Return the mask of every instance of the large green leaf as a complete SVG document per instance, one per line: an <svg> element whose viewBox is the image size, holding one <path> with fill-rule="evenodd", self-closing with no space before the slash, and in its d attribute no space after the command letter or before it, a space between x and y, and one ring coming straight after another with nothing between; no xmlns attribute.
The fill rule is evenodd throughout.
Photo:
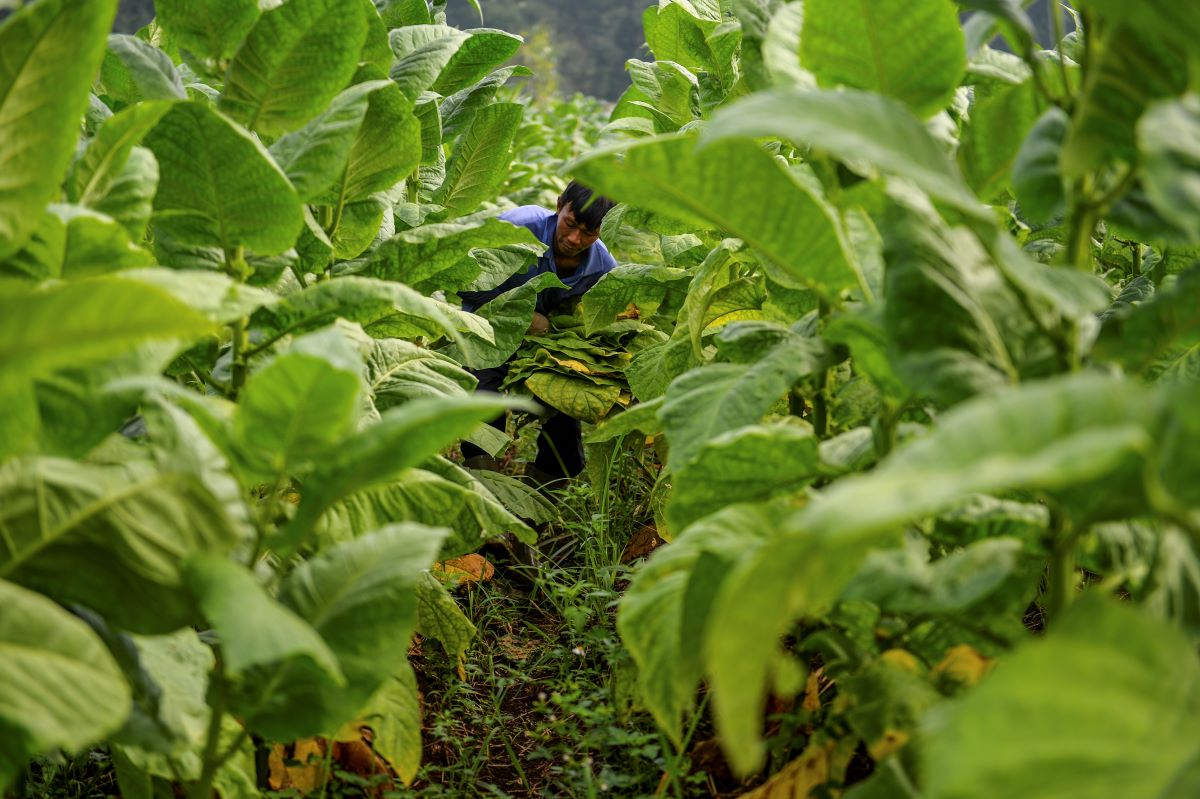
<svg viewBox="0 0 1200 799"><path fill-rule="evenodd" d="M134 692L133 711L125 726L112 740L133 763L145 771L153 771L161 776L171 776L169 764L156 762L168 756L187 761L180 770L189 778L199 777L201 752L210 717L210 710L205 698L209 674L214 664L213 650L201 641L195 629L185 628L171 634L160 636L129 636L120 641L130 660L126 666Z"/></svg>
<svg viewBox="0 0 1200 799"><path fill-rule="evenodd" d="M641 569L622 598L617 627L638 668L638 684L642 699L658 723L676 745L682 745L682 716L694 703L697 685L703 675L702 653L707 623L715 593L737 559L752 553L767 535L789 517L786 513L765 504L729 507L689 527L667 547L660 548Z"/></svg>
<svg viewBox="0 0 1200 799"><path fill-rule="evenodd" d="M526 66L511 66L497 70L480 81L445 98L437 109L442 121L442 127L444 138L449 141L468 128L470 123L479 110L493 102L498 91L514 76L526 77L533 74Z"/></svg>
<svg viewBox="0 0 1200 799"><path fill-rule="evenodd" d="M73 751L89 746L118 729L129 712L130 690L111 654L86 624L43 596L0 580L0 601L6 609L0 625L0 727L0 787L5 789L23 772L30 758L60 748Z"/></svg>
<svg viewBox="0 0 1200 799"><path fill-rule="evenodd" d="M762 47L762 56L770 81L776 86L794 85L816 88L816 77L801 65L800 57L804 15L803 3L793 0L781 6L771 19Z"/></svg>
<svg viewBox="0 0 1200 799"><path fill-rule="evenodd" d="M1105 23L1129 24L1153 36L1169 40L1182 48L1191 48L1190 55L1196 55L1196 43L1200 40L1200 19L1186 7L1168 0L1148 0L1135 6L1115 0L1082 0L1078 3L1079 9L1094 10Z"/></svg>
<svg viewBox="0 0 1200 799"><path fill-rule="evenodd" d="M123 178L137 144L161 119L170 108L170 102L141 102L113 116L102 125L74 169L72 179L68 184L68 195L74 202L97 209L122 221L121 217L110 209L123 192ZM157 163L153 170L153 184L146 200L152 200L158 177ZM134 228L131 232L140 238L141 229ZM145 220L141 218L141 228Z"/></svg>
<svg viewBox="0 0 1200 799"><path fill-rule="evenodd" d="M759 93L717 113L711 126L702 134L702 143L734 136L747 137L778 136L825 151L840 159L851 163L865 161L887 172L909 179L933 197L971 215L980 216L984 213L979 202L966 186L957 168L927 129L896 101L868 93L854 91L824 92L801 88L792 88Z"/></svg>
<svg viewBox="0 0 1200 799"><path fill-rule="evenodd" d="M432 199L446 208L450 216L459 216L475 210L481 202L491 197L506 177L513 156L512 145L524 113L524 106L516 103L495 103L479 111L451 154L447 167L445 180Z"/></svg>
<svg viewBox="0 0 1200 799"><path fill-rule="evenodd" d="M619 314L624 313L629 305L635 305L643 318L652 317L670 290L690 281L693 276L684 270L656 265L620 265L605 275L584 296L581 302L583 312L585 333L590 335L614 322Z"/></svg>
<svg viewBox="0 0 1200 799"><path fill-rule="evenodd" d="M1145 371L1176 348L1196 346L1200 339L1200 269L1194 268L1179 276L1174 285L1156 292L1152 299L1117 313L1106 320L1093 352L1094 357L1118 362L1128 369L1138 372Z"/></svg>
<svg viewBox="0 0 1200 799"><path fill-rule="evenodd" d="M475 627L459 607L457 603L437 577L427 573L422 575L417 585L417 595L418 603L416 623L416 631L424 638L432 638L441 643L446 653L461 660L477 632Z"/></svg>
<svg viewBox="0 0 1200 799"><path fill-rule="evenodd" d="M396 184L413 173L421 160L421 128L407 100L396 86L384 84L370 92L367 111L350 152L348 160L344 162L345 171L320 202L338 207L390 189ZM382 73L370 67L362 67L354 80L375 85L383 77Z"/></svg>
<svg viewBox="0 0 1200 799"><path fill-rule="evenodd" d="M407 660L402 660L395 674L388 678L359 714L360 719L370 725L374 732L372 749L387 760L407 786L414 780L419 769L422 751L421 738L421 699L415 673Z"/></svg>
<svg viewBox="0 0 1200 799"><path fill-rule="evenodd" d="M797 490L820 476L818 442L810 430L793 424L775 423L740 428L709 440L694 459L672 475L672 491L666 513L671 531L682 531L693 522L730 504L767 500L776 495ZM771 464L769 471L763 468L763 464Z"/></svg>
<svg viewBox="0 0 1200 799"><path fill-rule="evenodd" d="M497 398L471 396L465 397L415 400L384 413L380 421L341 442L318 463L312 478L303 488L301 504L286 536L289 541L301 540L330 506L351 494L390 480L406 469L423 462L469 433L479 423L492 419L511 406L523 406L519 402Z"/></svg>
<svg viewBox="0 0 1200 799"><path fill-rule="evenodd" d="M1074 178L1116 160L1135 163L1137 157L1136 124L1153 100L1173 97L1182 93L1188 86L1187 60L1168 44L1133 27L1114 24L1103 31L1091 48L1096 54L1095 63L1089 64L1082 93L1076 107L1073 124L1063 150L1062 167L1065 175Z"/></svg>
<svg viewBox="0 0 1200 799"><path fill-rule="evenodd" d="M38 222L42 209L55 195L74 152L80 118L88 105L89 87L105 53L105 38L115 18L116 0L46 0L26 6L0 26L0 114L0 259L21 248Z"/></svg>
<svg viewBox="0 0 1200 799"><path fill-rule="evenodd" d="M427 25L432 22L428 0L375 0L375 4L384 23L388 29L420 24Z"/></svg>
<svg viewBox="0 0 1200 799"><path fill-rule="evenodd" d="M301 564L283 583L279 601L307 623L327 643L346 677L343 685L314 670L311 663L302 658L285 661L280 668L259 674L274 690L265 692L253 684L246 685L235 701L239 712L253 728L280 740L327 732L354 718L406 658L417 609L416 588L422 574L433 564L447 530L417 525L395 525L374 531L332 548Z"/></svg>
<svg viewBox="0 0 1200 799"><path fill-rule="evenodd" d="M547 272L539 275L523 284L500 295L477 310L477 315L489 322L493 333L492 341L473 335L465 337L450 354L472 368L478 369L497 367L506 362L520 346L532 321L538 294L548 288L566 288L554 273Z"/></svg>
<svg viewBox="0 0 1200 799"><path fill-rule="evenodd" d="M1070 129L1070 117L1060 108L1054 107L1049 109L1038 119L1018 151L1012 169L1012 188L1024 216L1037 223L1046 223L1065 209L1065 188L1060 165L1063 143Z"/></svg>
<svg viewBox="0 0 1200 799"><path fill-rule="evenodd" d="M0 469L0 494L6 498L0 513L0 577L43 591L63 603L76 602L100 612L113 623L127 629L154 634L166 632L196 621L194 604L182 588L181 562L197 552L224 552L240 540L241 528L195 476L182 471L156 470L139 464L126 468L93 465L51 458L12 459Z"/></svg>
<svg viewBox="0 0 1200 799"><path fill-rule="evenodd" d="M501 473L488 470L471 470L470 474L478 481L485 486L487 491L512 513L534 524L548 523L558 518L559 514L557 507L538 491L519 479Z"/></svg>
<svg viewBox="0 0 1200 799"><path fill-rule="evenodd" d="M204 317L160 289L113 275L70 283L33 287L24 284L0 283L0 371L0 387L68 367L110 358L146 341L180 339L191 340L211 332L213 327Z"/></svg>
<svg viewBox="0 0 1200 799"><path fill-rule="evenodd" d="M993 674L959 702L934 709L926 719L922 737L923 793L933 799L1016 796L1034 799L1068 796L1115 796L1150 799L1193 795L1200 787L1200 723L1200 672L1192 646L1175 628L1149 618L1134 608L1089 595L1069 610L1042 641L1034 641L999 662Z"/></svg>
<svg viewBox="0 0 1200 799"><path fill-rule="evenodd" d="M693 137L671 136L640 142L628 147L599 151L574 164L574 174L607 195L657 213L708 228L718 228L741 238L770 262L777 278L816 289L834 298L841 290L862 285L862 277L834 212L812 189L751 142L735 140L721 141L697 151Z"/></svg>
<svg viewBox="0 0 1200 799"><path fill-rule="evenodd" d="M377 409L382 411L413 399L436 397L464 396L474 390L478 380L452 359L440 353L400 339L381 339L374 342L372 351L366 361L368 386Z"/></svg>
<svg viewBox="0 0 1200 799"><path fill-rule="evenodd" d="M773 18L778 12L782 0L734 0L732 11L742 27L741 69L750 89L758 91L768 88L771 84L771 77L764 62L763 44L766 39Z"/></svg>
<svg viewBox="0 0 1200 799"><path fill-rule="evenodd" d="M55 204L50 206L25 250L18 254L11 263L17 269L39 279L53 278L76 279L147 265L153 261L151 254L130 241L129 232L114 219L81 206Z"/></svg>
<svg viewBox="0 0 1200 799"><path fill-rule="evenodd" d="M645 35L647 44L658 61L676 62L693 71L705 71L716 77L726 90L731 87L736 77L731 48L737 46L737 38L720 34L735 31L737 27L720 30L722 18L720 9L706 4L674 1L660 5L658 9L648 9L645 19Z"/></svg>
<svg viewBox="0 0 1200 799"><path fill-rule="evenodd" d="M139 377L150 378L161 374L170 364L179 347L176 342L158 342L132 347L118 356L91 364L69 367L36 379L33 385L39 419L27 423L26 432L37 437L36 452L69 457L82 457L121 427L138 410L141 394L114 388L113 381Z"/></svg>
<svg viewBox="0 0 1200 799"><path fill-rule="evenodd" d="M403 282L427 294L439 290L455 292L465 288L479 275L479 267L470 256L472 250L479 248L495 248L513 245L527 245L543 250L544 246L528 229L493 217L480 219L473 217L456 221L420 226L398 234L376 248L362 275Z"/></svg>
<svg viewBox="0 0 1200 799"><path fill-rule="evenodd" d="M218 247L229 253L244 245L261 255L277 254L293 246L303 225L301 204L294 188L257 139L200 101L176 104L144 140L158 160L161 176L155 203L154 229L157 233L194 246Z"/></svg>
<svg viewBox="0 0 1200 799"><path fill-rule="evenodd" d="M1147 196L1164 219L1181 229L1192 242L1200 242L1200 95L1192 93L1177 101L1155 103L1149 107L1137 125L1138 144L1144 159L1144 185Z"/></svg>
<svg viewBox="0 0 1200 799"><path fill-rule="evenodd" d="M407 286L394 282L348 276L322 282L285 297L274 307L264 309L253 317L254 326L275 337L304 332L327 326L339 318L358 323L371 335L378 338L425 338L435 340L444 337L459 338L458 329L468 330L486 339L492 335L485 321L464 313L457 308L423 296Z"/></svg>
<svg viewBox="0 0 1200 799"><path fill-rule="evenodd" d="M422 92L430 89L456 53L471 36L467 33L445 25L435 25L426 23L396 28L391 31L389 38L391 47L397 58L388 75L397 83L411 105L415 105Z"/></svg>
<svg viewBox="0 0 1200 799"><path fill-rule="evenodd" d="M451 558L477 551L486 542L500 539L508 532L529 543L536 541L536 534L485 491L475 490L470 473L463 473L462 483L424 469L412 469L400 474L396 480L354 493L331 507L319 522L318 531L321 540L343 541L351 539L361 530L394 523L409 522L448 527L453 533L444 541L440 557Z"/></svg>
<svg viewBox="0 0 1200 799"><path fill-rule="evenodd" d="M366 16L361 5L330 0L289 0L284 4L263 13L238 49L227 71L219 107L249 128L268 135L278 135L298 128L326 108L330 100L347 85L356 70L367 32Z"/></svg>
<svg viewBox="0 0 1200 799"><path fill-rule="evenodd" d="M238 398L238 408L234 423L235 436L243 445L247 459L267 477L307 473L324 452L353 430L361 398L361 379L358 373L358 354L343 338L335 337L342 345L334 349L336 341L325 343L334 351L324 353L298 347L274 360L251 376Z"/></svg>
<svg viewBox="0 0 1200 799"><path fill-rule="evenodd" d="M454 53L433 84L427 88L442 95L451 95L477 82L495 68L515 55L523 41L522 37L500 30L482 28L465 31L469 36Z"/></svg>
<svg viewBox="0 0 1200 799"><path fill-rule="evenodd" d="M757 422L802 378L825 367L825 352L819 341L792 334L751 365L724 363L694 369L675 380L668 389L659 416L671 448L670 464L677 473L697 458L708 441L726 433Z"/></svg>
<svg viewBox="0 0 1200 799"><path fill-rule="evenodd" d="M976 84L970 116L958 154L958 159L969 185L982 198L991 199L1007 188L1017 155L1035 121L1040 110L1040 99L1032 79L1016 85L995 81Z"/></svg>
<svg viewBox="0 0 1200 799"><path fill-rule="evenodd" d="M668 60L649 63L631 59L626 65L634 87L645 96L645 102L653 107L656 111L669 117L676 128L694 120L699 110L699 88L696 76L689 70Z"/></svg>
<svg viewBox="0 0 1200 799"><path fill-rule="evenodd" d="M987 612L980 606L1006 587L1018 567L1018 558L1024 545L1017 539L995 537L976 542L931 563L928 542L911 543L904 548L873 553L842 595L842 600L860 600L870 602L885 612L897 614L950 615L971 612ZM1019 590L1023 595L1028 588L1022 583Z"/></svg>
<svg viewBox="0 0 1200 799"><path fill-rule="evenodd" d="M271 154L292 183L302 200L312 201L333 186L343 174L352 149L368 110L370 93L389 85L382 81L367 81L350 87L338 95L321 114L299 130L281 137L270 148Z"/></svg>
<svg viewBox="0 0 1200 799"><path fill-rule="evenodd" d="M1123 518L1141 513L1147 504L1139 479L1158 424L1158 405L1136 384L1095 374L1083 374L1030 384L972 400L943 415L934 431L902 447L871 474L838 481L807 514L806 524L814 530L886 529L947 506L952 500L971 494L995 493L1016 488L1036 489L1059 500L1070 512L1091 518Z"/></svg>
<svg viewBox="0 0 1200 799"><path fill-rule="evenodd" d="M814 73L823 87L845 86L882 94L899 100L925 119L949 105L966 65L965 44L954 3L949 0L806 0L801 48L801 62Z"/></svg>
<svg viewBox="0 0 1200 799"><path fill-rule="evenodd" d="M769 540L743 554L718 584L708 587L706 601L712 609L704 629L703 648L705 667L711 678L714 714L727 757L735 773L748 774L761 766L766 749L761 739L761 709L766 699L770 673L780 647L780 639L798 617L818 615L827 610L858 569L869 548L886 540L881 534L858 530L819 530L805 523L801 515L781 519L765 532Z"/></svg>
<svg viewBox="0 0 1200 799"><path fill-rule="evenodd" d="M525 379L525 386L532 394L552 408L573 418L590 423L597 423L612 411L622 393L621 385L614 383L600 382L578 374L553 370L538 370Z"/></svg>
<svg viewBox="0 0 1200 799"><path fill-rule="evenodd" d="M258 0L158 0L155 4L156 20L165 32L183 48L202 58L219 60L231 57L260 16Z"/></svg>
<svg viewBox="0 0 1200 799"><path fill-rule="evenodd" d="M254 535L248 504L249 499L234 471L236 465L227 451L224 430L214 431L195 409L186 410L161 396L152 395L141 407L149 439L149 448L161 470L175 472L193 477L205 487L236 529L240 540L250 540Z"/></svg>
<svg viewBox="0 0 1200 799"><path fill-rule="evenodd" d="M1044 376L1056 369L1054 347L1030 318L1024 305L976 239L966 228L948 228L916 212L899 213L888 227L885 322L889 355L893 368L913 392L949 405L969 396L1015 382L1022 376ZM936 314L940 324L927 325L928 313Z"/></svg>
<svg viewBox="0 0 1200 799"><path fill-rule="evenodd" d="M108 50L101 69L100 80L103 89L101 93L109 97L110 101L131 105L145 101L166 100L187 100L187 95L180 76L169 56L157 47L135 36L115 34L108 38Z"/></svg>
<svg viewBox="0 0 1200 799"><path fill-rule="evenodd" d="M158 287L217 324L229 324L262 308L270 308L280 301L279 296L270 291L239 283L229 276L209 271L157 268L126 270L120 276L130 281Z"/></svg>
<svg viewBox="0 0 1200 799"><path fill-rule="evenodd" d="M253 667L277 664L294 657L307 656L330 680L341 683L345 680L336 657L318 632L290 609L274 600L245 567L218 555L199 553L182 564L185 582L219 639L223 661L230 677L240 677Z"/></svg>

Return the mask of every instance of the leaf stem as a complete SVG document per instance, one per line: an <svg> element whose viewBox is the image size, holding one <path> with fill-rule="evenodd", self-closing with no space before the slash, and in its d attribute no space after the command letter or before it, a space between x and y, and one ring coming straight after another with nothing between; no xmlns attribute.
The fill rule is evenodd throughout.
<svg viewBox="0 0 1200 799"><path fill-rule="evenodd" d="M191 799L212 799L215 776L223 761L219 752L222 723L225 711L226 698L225 665L219 646L214 649L216 657L214 668L210 678L209 696L210 716L205 746L202 756L202 767L199 779L193 786L190 792Z"/></svg>
<svg viewBox="0 0 1200 799"><path fill-rule="evenodd" d="M1052 510L1052 522L1053 546L1050 563L1046 596L1046 616L1051 621L1057 621L1061 614L1074 599L1077 581L1075 548L1081 532L1075 529L1069 519L1058 510Z"/></svg>
<svg viewBox="0 0 1200 799"><path fill-rule="evenodd" d="M1074 104L1074 98L1070 85L1069 78L1065 62L1066 58L1062 49L1062 43L1065 35L1063 19L1064 9L1061 0L1053 0L1050 6L1053 17L1053 26L1055 38L1055 50L1058 55L1058 62L1062 80L1064 96L1069 106Z"/></svg>

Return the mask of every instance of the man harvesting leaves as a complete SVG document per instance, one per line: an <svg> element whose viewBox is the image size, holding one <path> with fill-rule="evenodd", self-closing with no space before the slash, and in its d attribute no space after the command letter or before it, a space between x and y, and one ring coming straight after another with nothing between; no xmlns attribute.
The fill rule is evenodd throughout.
<svg viewBox="0 0 1200 799"><path fill-rule="evenodd" d="M535 311L527 335L545 335L550 328L549 317L557 312L563 312L617 265L598 235L602 220L615 203L572 180L560 196L555 211L536 206L523 206L504 213L499 218L529 229L548 249L526 272L514 276L491 291L462 293L463 309L474 311L502 294L548 272L557 275L567 288L548 288L538 294ZM554 479L576 476L583 468L583 452L580 422L562 413L552 412L544 421L538 441L538 456L529 472L536 477ZM480 391L498 391L508 373L507 365L475 371ZM494 465L483 451L471 444L463 444L463 451L469 465L486 467ZM502 430L504 421L503 416L491 423Z"/></svg>

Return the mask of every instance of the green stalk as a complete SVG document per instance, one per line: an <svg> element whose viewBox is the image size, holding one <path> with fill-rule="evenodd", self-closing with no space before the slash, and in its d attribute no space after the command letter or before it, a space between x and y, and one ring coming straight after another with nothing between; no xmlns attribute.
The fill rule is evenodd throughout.
<svg viewBox="0 0 1200 799"><path fill-rule="evenodd" d="M215 776L223 761L219 751L221 730L226 701L226 684L224 674L224 663L219 647L215 651L216 658L214 669L210 678L210 689L209 693L210 715L206 741L202 757L202 770L198 780L189 792L191 799L212 799Z"/></svg>
<svg viewBox="0 0 1200 799"><path fill-rule="evenodd" d="M1058 511L1052 511L1051 529L1053 538L1046 596L1046 616L1049 622L1055 622L1074 599L1077 581L1076 562L1076 545L1079 539L1079 532L1074 529L1070 521Z"/></svg>
<svg viewBox="0 0 1200 799"><path fill-rule="evenodd" d="M232 376L227 394L232 398L237 395L244 383L247 374L245 356L248 345L248 318L242 317L231 323L231 340ZM225 271L238 282L244 282L247 273L244 256L244 248L240 246L231 250L226 250L224 254L225 259L224 263Z"/></svg>
<svg viewBox="0 0 1200 799"><path fill-rule="evenodd" d="M1053 24L1055 36L1055 49L1059 58L1059 65L1063 86L1063 92L1068 104L1074 104L1062 47L1062 42L1065 35L1063 18L1064 10L1061 0L1053 0L1050 7L1053 18Z"/></svg>
<svg viewBox="0 0 1200 799"><path fill-rule="evenodd" d="M1091 176L1086 176L1076 182L1073 190L1071 207L1068 215L1069 221L1068 249L1067 254L1068 262L1074 267L1082 271L1092 271L1091 241L1095 226L1098 220L1094 206L1090 200Z"/></svg>
<svg viewBox="0 0 1200 799"><path fill-rule="evenodd" d="M232 341L232 373L229 392L232 398L236 398L245 383L247 375L246 355L249 344L247 322L246 318L240 318L231 323Z"/></svg>

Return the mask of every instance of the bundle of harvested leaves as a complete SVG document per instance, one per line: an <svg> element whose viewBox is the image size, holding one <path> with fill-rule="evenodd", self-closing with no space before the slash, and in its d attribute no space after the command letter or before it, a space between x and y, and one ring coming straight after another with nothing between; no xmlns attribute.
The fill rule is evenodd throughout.
<svg viewBox="0 0 1200 799"><path fill-rule="evenodd" d="M604 418L617 405L626 406L633 400L623 372L637 352L664 339L663 335L637 319L621 319L587 337L580 317L576 315L559 315L551 318L551 330L545 336L528 336L511 361L508 376L503 387L507 389L525 390L555 409L586 422L594 423Z"/></svg>

